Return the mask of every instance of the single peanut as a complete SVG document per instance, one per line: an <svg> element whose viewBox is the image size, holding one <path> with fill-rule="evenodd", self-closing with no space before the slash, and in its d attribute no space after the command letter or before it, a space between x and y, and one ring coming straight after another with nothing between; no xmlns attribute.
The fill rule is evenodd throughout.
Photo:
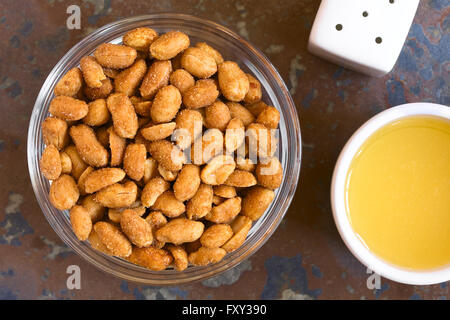
<svg viewBox="0 0 450 320"><path fill-rule="evenodd" d="M48 145L45 149L39 162L41 171L45 177L49 180L55 180L61 175L62 171L61 159L60 154L57 148L53 145Z"/></svg>
<svg viewBox="0 0 450 320"><path fill-rule="evenodd" d="M49 109L50 114L56 117L66 121L75 121L80 120L86 116L89 110L88 105L84 101L76 99L71 97L65 96L57 96L52 100L50 104Z"/></svg>
<svg viewBox="0 0 450 320"><path fill-rule="evenodd" d="M153 241L153 238L151 226L133 210L128 209L122 212L121 217L120 223L122 230L127 236L132 243L138 247L146 247L151 245Z"/></svg>
<svg viewBox="0 0 450 320"><path fill-rule="evenodd" d="M139 127L136 113L134 107L129 99L126 95L119 93L110 95L107 99L107 103L108 109L112 116L113 123L116 134L123 138L134 138L136 134Z"/></svg>
<svg viewBox="0 0 450 320"><path fill-rule="evenodd" d="M200 175L200 169L198 166L191 164L187 164L181 169L173 186L174 194L178 200L183 202L188 200L192 198L196 193L199 187L201 182Z"/></svg>
<svg viewBox="0 0 450 320"><path fill-rule="evenodd" d="M181 61L181 67L187 71L194 76L198 78L204 79L209 78L214 75L217 71L217 64L214 58L210 54L205 51L194 47L192 47L185 50L182 56Z"/></svg>
<svg viewBox="0 0 450 320"><path fill-rule="evenodd" d="M147 182L142 192L141 197L141 201L144 206L148 208L154 205L159 196L160 196L166 191L170 188L170 184L160 177L156 177Z"/></svg>
<svg viewBox="0 0 450 320"><path fill-rule="evenodd" d="M49 196L51 202L57 209L62 210L66 210L70 209L75 205L78 200L80 194L77 185L75 181L71 176L67 175L61 175L58 179L54 180L50 187L50 191Z"/></svg>
<svg viewBox="0 0 450 320"><path fill-rule="evenodd" d="M178 218L170 221L156 232L156 236L159 241L171 243L177 245L188 242L192 242L200 238L204 230L204 225L202 222L194 221L188 219L182 218Z"/></svg>
<svg viewBox="0 0 450 320"><path fill-rule="evenodd" d="M99 64L104 67L116 69L123 69L131 66L134 62L137 56L137 51L132 48L127 46L107 43L104 43L99 46L94 53L94 55Z"/></svg>
<svg viewBox="0 0 450 320"><path fill-rule="evenodd" d="M150 46L150 53L152 57L158 60L166 60L171 59L189 47L190 43L189 37L185 34L181 32L177 31L169 31L161 36L153 42Z"/></svg>
<svg viewBox="0 0 450 320"><path fill-rule="evenodd" d="M98 88L102 86L102 80L106 79L102 66L91 56L86 56L81 59L80 64L84 79L87 85L88 86L94 88Z"/></svg>
<svg viewBox="0 0 450 320"><path fill-rule="evenodd" d="M44 142L47 146L49 145L53 145L59 150L63 149L67 145L69 141L68 127L67 122L58 118L50 117L47 117L42 124L42 134Z"/></svg>
<svg viewBox="0 0 450 320"><path fill-rule="evenodd" d="M72 126L70 129L70 135L76 147L78 152L84 161L88 164L95 167L103 167L107 165L108 161L109 155L106 149L99 143L93 130L89 127L83 124L76 126Z"/></svg>
<svg viewBox="0 0 450 320"><path fill-rule="evenodd" d="M213 207L210 213L205 216L206 220L216 223L229 223L238 215L241 210L241 197L236 197L234 198L225 200L224 202L217 206Z"/></svg>
<svg viewBox="0 0 450 320"><path fill-rule="evenodd" d="M243 100L247 94L249 90L249 81L246 75L240 68L237 63L230 61L226 61L219 65L218 70L218 79L220 88L223 95L229 100L234 102L238 102Z"/></svg>
<svg viewBox="0 0 450 320"><path fill-rule="evenodd" d="M120 257L125 258L131 255L132 250L132 246L130 242L120 229L116 227L110 223L101 221L102 222L98 222L94 225L94 229L98 236L100 240L113 255Z"/></svg>
<svg viewBox="0 0 450 320"><path fill-rule="evenodd" d="M64 96L75 97L79 92L83 85L83 76L81 70L78 68L73 68L66 73L57 83L54 90L55 96Z"/></svg>
<svg viewBox="0 0 450 320"><path fill-rule="evenodd" d="M137 185L133 182L129 181L123 184L117 183L106 187L102 189L95 194L95 200L105 207L110 208L122 208L131 206L135 202L137 198Z"/></svg>
<svg viewBox="0 0 450 320"><path fill-rule="evenodd" d="M70 211L70 218L72 229L75 234L80 241L84 241L88 239L92 229L92 221L90 216L87 210L83 206L75 205Z"/></svg>

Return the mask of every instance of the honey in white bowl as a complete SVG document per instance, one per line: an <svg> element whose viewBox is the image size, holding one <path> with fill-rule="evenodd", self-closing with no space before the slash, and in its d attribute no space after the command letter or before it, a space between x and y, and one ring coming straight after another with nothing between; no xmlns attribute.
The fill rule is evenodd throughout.
<svg viewBox="0 0 450 320"><path fill-rule="evenodd" d="M441 118L428 116L411 116L393 122L376 131L361 147L352 162L346 180L346 206L347 214L353 229L367 248L380 258L396 266L414 270L430 270L450 265L450 121Z"/></svg>

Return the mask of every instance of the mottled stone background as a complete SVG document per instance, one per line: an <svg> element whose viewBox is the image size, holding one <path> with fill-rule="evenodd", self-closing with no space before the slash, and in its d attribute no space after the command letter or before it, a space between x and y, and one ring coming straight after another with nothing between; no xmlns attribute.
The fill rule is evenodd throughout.
<svg viewBox="0 0 450 320"><path fill-rule="evenodd" d="M166 0L162 1L88 0L1 0L0 5L0 184L0 299L200 299L446 299L450 297L448 283L424 287L401 285L382 278L380 290L368 290L366 268L351 255L339 237L332 218L329 200L330 179L337 156L347 139L363 122L384 109L407 102L427 101L449 105L450 27L450 5L448 0L422 0L400 58L393 72L380 79L368 77L339 67L309 54L306 49L307 40L319 0L239 0ZM192 14L218 22L234 30L265 52L280 72L290 89L299 113L304 142L302 172L295 200L281 225L269 241L251 258L229 272L201 283L165 288L136 285L106 275L82 260L62 243L45 219L36 201L30 184L26 160L26 138L29 119L35 99L46 76L64 53L90 32L103 25L125 17L156 12L175 12ZM70 31L66 28L66 8L71 4L78 4L82 10L82 30ZM66 288L66 267L73 264L80 265L82 273L82 289L70 291Z"/></svg>

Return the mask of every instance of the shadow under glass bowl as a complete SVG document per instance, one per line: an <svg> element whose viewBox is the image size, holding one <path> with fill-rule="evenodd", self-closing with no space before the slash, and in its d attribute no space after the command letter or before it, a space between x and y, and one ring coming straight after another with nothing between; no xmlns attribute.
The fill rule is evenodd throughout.
<svg viewBox="0 0 450 320"><path fill-rule="evenodd" d="M284 82L274 67L262 53L232 31L213 22L182 14L154 14L124 19L107 25L95 31L72 48L56 65L47 78L41 89L32 112L28 134L27 154L30 177L36 198L48 222L63 241L80 256L101 270L126 280L153 285L173 285L206 279L232 268L253 254L268 240L283 218L293 198L298 182L301 158L301 137L299 120L294 103ZM79 241L72 232L68 212L62 212L53 207L48 196L50 184L39 170L39 160L45 146L42 138L41 123L49 116L48 108L53 96L53 89L60 78L69 70L79 65L80 58L92 54L97 46L104 42L121 43L121 37L128 31L138 27L150 27L161 33L173 30L179 30L189 35L192 44L202 41L217 49L226 59L236 61L245 72L252 73L261 83L263 90L263 100L277 108L281 115L279 130L279 149L278 153L283 169L284 175L281 187L277 189L275 199L260 219L254 223L244 244L234 252L227 254L223 260L217 263L202 267L191 266L181 272L170 270L156 272L132 264L122 259L108 256L90 247L89 243Z"/></svg>

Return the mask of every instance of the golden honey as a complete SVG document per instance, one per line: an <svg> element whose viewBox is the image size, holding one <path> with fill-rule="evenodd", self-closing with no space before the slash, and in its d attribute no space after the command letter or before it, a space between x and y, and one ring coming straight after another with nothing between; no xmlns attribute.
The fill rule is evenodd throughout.
<svg viewBox="0 0 450 320"><path fill-rule="evenodd" d="M346 203L347 215L354 230L365 246L381 259L398 266L416 270L429 270L450 264L450 122L440 118L428 116L412 116L391 123L378 130L364 143L352 161L346 181Z"/></svg>

